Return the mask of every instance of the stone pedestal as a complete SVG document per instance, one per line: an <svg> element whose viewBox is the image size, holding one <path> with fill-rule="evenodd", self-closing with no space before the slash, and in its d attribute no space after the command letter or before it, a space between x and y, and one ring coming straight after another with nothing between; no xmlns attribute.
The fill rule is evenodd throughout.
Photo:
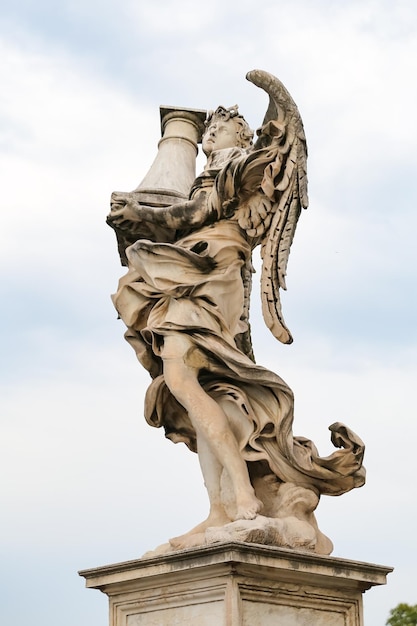
<svg viewBox="0 0 417 626"><path fill-rule="evenodd" d="M110 606L110 626L268 626L280 624L286 626L363 626L362 594L372 586L386 584L386 576L392 568L315 554L253 544L223 543L81 571L80 575L86 578L86 587L98 589L108 595Z"/></svg>

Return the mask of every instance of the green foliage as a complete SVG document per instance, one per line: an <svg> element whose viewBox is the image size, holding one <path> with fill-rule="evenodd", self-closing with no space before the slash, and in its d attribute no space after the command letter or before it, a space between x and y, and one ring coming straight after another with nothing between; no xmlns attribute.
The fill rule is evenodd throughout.
<svg viewBox="0 0 417 626"><path fill-rule="evenodd" d="M390 616L386 623L386 626L417 626L417 605L412 606L404 603L400 603L395 608L390 611Z"/></svg>

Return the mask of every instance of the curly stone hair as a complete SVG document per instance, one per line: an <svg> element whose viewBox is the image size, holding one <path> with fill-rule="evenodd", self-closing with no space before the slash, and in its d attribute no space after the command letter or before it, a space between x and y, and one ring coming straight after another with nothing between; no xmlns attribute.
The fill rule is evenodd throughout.
<svg viewBox="0 0 417 626"><path fill-rule="evenodd" d="M235 105L227 108L220 106L214 111L209 111L205 123L206 129L217 120L225 122L233 120L237 130L238 147L247 148L253 144L253 137L254 133L250 128L243 116L239 114L238 105Z"/></svg>

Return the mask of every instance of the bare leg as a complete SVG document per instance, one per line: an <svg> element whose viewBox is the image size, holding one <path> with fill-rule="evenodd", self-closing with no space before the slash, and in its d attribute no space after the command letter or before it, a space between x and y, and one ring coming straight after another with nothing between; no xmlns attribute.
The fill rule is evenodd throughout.
<svg viewBox="0 0 417 626"><path fill-rule="evenodd" d="M210 504L210 510L209 515L206 521L206 527L213 526L220 526L232 521L230 517L226 514L221 497L221 478L223 470L222 466L203 437L201 435L198 444L198 453L200 465L204 479L205 485L208 493Z"/></svg>
<svg viewBox="0 0 417 626"><path fill-rule="evenodd" d="M164 375L166 384L174 396L187 411L197 435L197 446L202 447L201 466L210 497L213 497L213 510L220 502L220 473L218 469L214 472L207 450L214 456L221 468L225 468L231 478L236 504L236 514L235 519L253 519L259 511L262 505L256 497L249 478L246 462L241 455L235 438L229 426L226 415L217 403L205 393L198 381L198 369L190 366L184 362L184 357L192 344L187 336L170 336L165 338L164 348L162 355L164 362Z"/></svg>
<svg viewBox="0 0 417 626"><path fill-rule="evenodd" d="M221 476L223 469L219 462L214 456L210 448L200 436L198 443L198 453L200 465L209 497L210 505L210 510L207 519L202 522L183 535L170 539L170 544L177 549L181 549L193 545L193 540L192 536L196 536L205 532L207 528L214 527L219 527L231 522L232 520L226 513L221 500L220 487ZM196 545L200 544L203 540L196 538Z"/></svg>

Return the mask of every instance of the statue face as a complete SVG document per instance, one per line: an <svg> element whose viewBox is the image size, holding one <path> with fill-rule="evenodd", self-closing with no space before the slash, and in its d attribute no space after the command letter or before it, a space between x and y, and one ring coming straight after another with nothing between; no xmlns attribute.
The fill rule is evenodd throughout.
<svg viewBox="0 0 417 626"><path fill-rule="evenodd" d="M227 148L235 147L238 145L237 130L236 126L233 120L231 119L225 122L220 120L214 121L207 129L203 136L202 143L203 152L208 156L212 151Z"/></svg>

